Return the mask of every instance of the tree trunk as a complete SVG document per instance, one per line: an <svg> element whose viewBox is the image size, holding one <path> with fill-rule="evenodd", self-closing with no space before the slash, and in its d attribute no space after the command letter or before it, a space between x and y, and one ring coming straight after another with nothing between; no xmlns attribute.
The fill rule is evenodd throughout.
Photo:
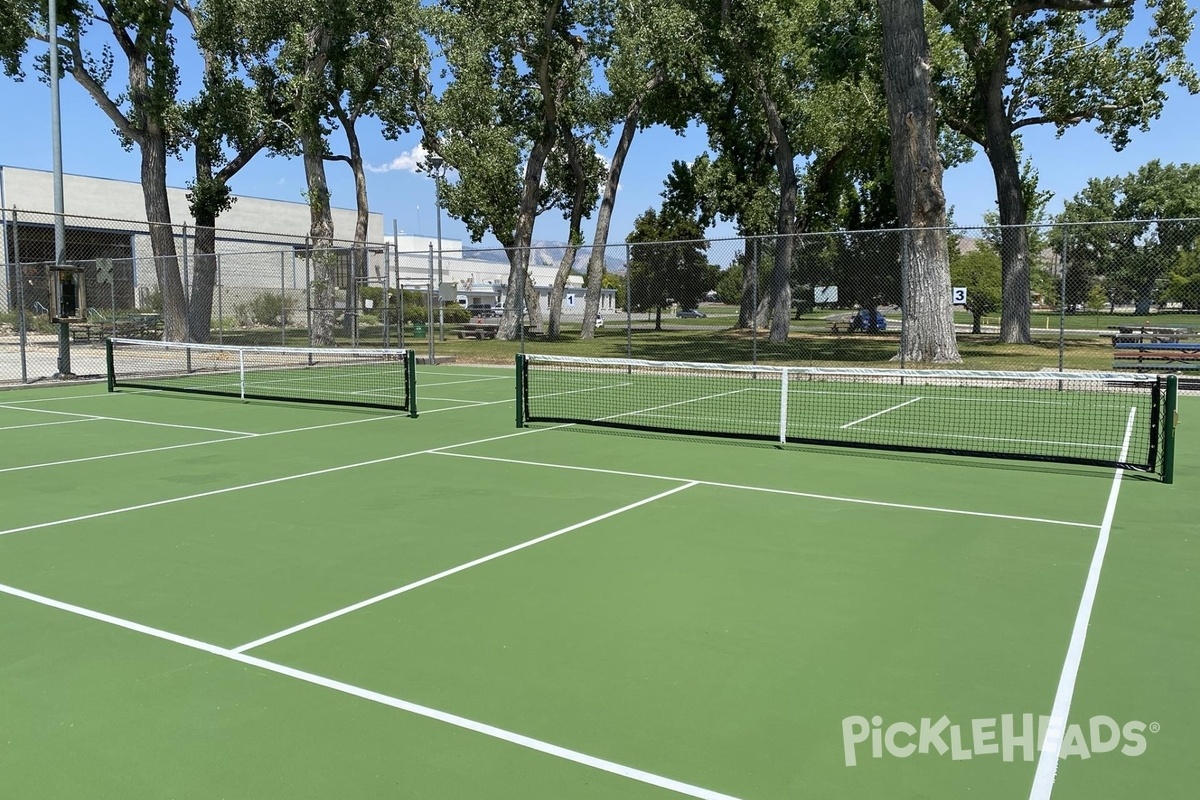
<svg viewBox="0 0 1200 800"><path fill-rule="evenodd" d="M759 74L754 81L763 104L774 147L773 152L779 183L780 196L776 225L777 235L774 248L774 263L768 288L769 306L769 341L776 343L786 342L790 328L791 306L791 256L795 243L797 194L797 181L794 167L795 153L778 108Z"/></svg>
<svg viewBox="0 0 1200 800"><path fill-rule="evenodd" d="M528 271L529 251L541 188L541 182L545 162L556 138L557 132L555 124L545 124L541 134L532 146L526 167L512 244L508 251L510 255L510 272L507 285L507 294L511 299L521 296L523 286L524 304L530 325L540 326L541 317L535 288ZM506 303L497 332L497 338L512 340L520 337L516 303Z"/></svg>
<svg viewBox="0 0 1200 800"><path fill-rule="evenodd" d="M217 274L215 215L208 212L195 214L196 220L194 247L194 267L192 287L188 303L188 325L189 341L201 343L207 342L211 333L213 300Z"/></svg>
<svg viewBox="0 0 1200 800"><path fill-rule="evenodd" d="M310 241L312 268L310 303L312 307L311 338L314 345L329 346L334 345L335 296L338 255L333 249L333 223L324 163L324 143L318 135L315 140L309 135L304 135L301 142L310 210Z"/></svg>
<svg viewBox="0 0 1200 800"><path fill-rule="evenodd" d="M1000 342L1021 344L1030 342L1030 295L1031 283L1028 244L1027 211L1018 158L1009 121L1004 107L1003 86L1005 75L999 68L988 85L985 130L985 151L992 167L997 190L1001 240L1002 288Z"/></svg>
<svg viewBox="0 0 1200 800"><path fill-rule="evenodd" d="M593 237L593 247L587 268L587 285L583 325L581 331L581 338L592 339L595 333L595 322L598 317L605 263L607 239L611 224L611 218L621 174L626 157L637 130L643 99L639 98L632 103L625 116L623 127L611 160L597 215L596 227Z"/></svg>
<svg viewBox="0 0 1200 800"><path fill-rule="evenodd" d="M581 227L584 205L593 187L587 185L583 164L580 155L577 142L569 126L564 126L561 134L568 156L568 163L571 169L574 187L569 221L568 244L561 259L552 284L548 302L549 313L547 335L556 338L560 334L561 307L565 284L575 259L579 244L582 240Z"/></svg>
<svg viewBox="0 0 1200 800"><path fill-rule="evenodd" d="M352 253L350 261L352 272L347 288L346 302L345 333L352 336L357 328L359 305L359 281L369 278L367 246L370 212L365 171L360 145L356 130L357 117L343 112L339 106L337 112L347 140L349 155L349 163L354 179L356 203L356 218Z"/></svg>
<svg viewBox="0 0 1200 800"><path fill-rule="evenodd" d="M755 287L758 281L758 275L761 245L761 239L753 238L747 242L751 250L744 255L743 277L742 281L741 296L737 326L738 329L747 329L758 324L756 294Z"/></svg>
<svg viewBox="0 0 1200 800"><path fill-rule="evenodd" d="M188 337L188 324L185 301L170 213L166 183L166 147L165 136L156 126L151 130L146 130L140 143L141 161L141 180L157 280L161 294L165 341L186 341Z"/></svg>
<svg viewBox="0 0 1200 800"><path fill-rule="evenodd" d="M900 224L908 229L903 238L906 291L904 358L919 362L961 362L954 334L945 204L930 67L930 55L921 2L912 0L878 0L883 26L884 78L891 132L891 153Z"/></svg>

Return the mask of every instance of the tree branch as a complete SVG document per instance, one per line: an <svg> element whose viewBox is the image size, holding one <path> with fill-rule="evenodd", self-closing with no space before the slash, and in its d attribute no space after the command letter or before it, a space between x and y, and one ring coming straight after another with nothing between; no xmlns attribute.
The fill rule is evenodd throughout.
<svg viewBox="0 0 1200 800"><path fill-rule="evenodd" d="M350 156L338 154L326 154L322 156L325 161L339 161L353 165Z"/></svg>
<svg viewBox="0 0 1200 800"><path fill-rule="evenodd" d="M1132 0L1033 0L1033 2L1019 4L1014 6L1011 12L1013 18L1030 15L1038 11L1053 10L1078 12L1116 8L1127 8L1133 5Z"/></svg>
<svg viewBox="0 0 1200 800"><path fill-rule="evenodd" d="M954 116L943 114L942 120L953 130L965 136L969 139L978 144L982 144L983 138L979 130L973 125L964 119Z"/></svg>
<svg viewBox="0 0 1200 800"><path fill-rule="evenodd" d="M1097 118L1102 113L1108 111L1116 111L1134 106L1134 104L1106 104L1070 115L1058 117L1050 115L1046 115L1028 118L1015 122L1012 127L1014 131L1021 128L1041 124L1052 123L1064 126L1076 124Z"/></svg>
<svg viewBox="0 0 1200 800"><path fill-rule="evenodd" d="M141 143L142 139L141 132L137 130L113 100L109 98L103 85L85 68L81 45L77 37L71 37L65 41L72 55L71 74L80 85L89 93L100 108L111 120L123 136L136 143Z"/></svg>

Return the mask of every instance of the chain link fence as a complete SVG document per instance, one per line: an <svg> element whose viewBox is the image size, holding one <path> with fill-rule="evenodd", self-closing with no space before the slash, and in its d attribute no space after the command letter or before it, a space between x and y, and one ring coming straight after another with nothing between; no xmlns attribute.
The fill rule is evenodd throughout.
<svg viewBox="0 0 1200 800"><path fill-rule="evenodd" d="M83 267L89 321L70 325L71 371L80 377L103 374L103 339L108 336L284 346L407 346L424 360L509 363L518 351L679 361L909 368L931 365L904 360L904 338L912 331L904 266L907 230L850 232L609 245L604 252L602 287L589 298L587 276L590 248L534 247L522 256L530 264L523 297L508 296L509 252L462 249L457 241L404 253L392 242L313 248L303 236L222 230L207 242L186 226L174 228L175 256L154 258L146 223L67 216L65 261ZM1031 225L1005 237L998 228L957 228L948 232L955 343L964 368L994 370L1109 370L1132 362L1119 346L1171 344L1169 359L1136 348L1134 368L1196 374L1200 364L1193 351L1200 346L1200 219ZM8 210L0 220L0 383L35 382L58 373L57 327L48 322L48 268L53 265L54 215ZM1018 291L1028 285L1028 304L1005 316L1005 262L1018 273ZM495 338L506 306L522 320L514 341Z"/></svg>
<svg viewBox="0 0 1200 800"><path fill-rule="evenodd" d="M171 227L174 255L155 255L147 223L66 215L64 263L83 268L88 321L70 324L70 373L81 378L104 374L103 341L108 336L238 344L301 346L384 346L397 340L398 333L385 305L395 295L386 291L392 280L394 251L384 242L361 245L336 240L332 247L314 248L304 235L227 230L205 231L186 225ZM59 375L58 326L49 323L49 270L54 264L55 215L7 208L0 217L0 383L31 383Z"/></svg>

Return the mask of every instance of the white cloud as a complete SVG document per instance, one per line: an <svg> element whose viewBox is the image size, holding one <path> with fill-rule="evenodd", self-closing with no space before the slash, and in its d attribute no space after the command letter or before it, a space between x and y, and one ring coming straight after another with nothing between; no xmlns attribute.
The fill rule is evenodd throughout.
<svg viewBox="0 0 1200 800"><path fill-rule="evenodd" d="M419 142L412 149L401 154L388 163L377 166L367 165L368 170L375 173L382 173L394 171L405 171L415 173L422 171L426 158L426 151Z"/></svg>

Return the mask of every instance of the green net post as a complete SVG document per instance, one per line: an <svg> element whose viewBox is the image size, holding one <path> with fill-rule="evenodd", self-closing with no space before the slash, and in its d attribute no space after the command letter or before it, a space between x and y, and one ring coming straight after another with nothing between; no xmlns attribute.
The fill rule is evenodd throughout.
<svg viewBox="0 0 1200 800"><path fill-rule="evenodd" d="M1165 401L1163 444L1163 458L1162 481L1166 484L1173 484L1175 436L1177 421L1177 399L1178 377L1170 374L1167 378L1167 389Z"/></svg>
<svg viewBox="0 0 1200 800"><path fill-rule="evenodd" d="M113 352L113 343L111 339L105 338L106 350L107 391L111 393L115 391L115 376Z"/></svg>
<svg viewBox="0 0 1200 800"><path fill-rule="evenodd" d="M415 354L415 350L408 349L405 354L406 361L405 378L407 399L408 397L409 417L414 418L418 417L417 400L416 361Z"/></svg>
<svg viewBox="0 0 1200 800"><path fill-rule="evenodd" d="M516 410L515 414L516 422L516 427L520 428L524 427L524 406L525 384L526 377L525 372L525 356L521 353L517 353L515 358L516 374Z"/></svg>

